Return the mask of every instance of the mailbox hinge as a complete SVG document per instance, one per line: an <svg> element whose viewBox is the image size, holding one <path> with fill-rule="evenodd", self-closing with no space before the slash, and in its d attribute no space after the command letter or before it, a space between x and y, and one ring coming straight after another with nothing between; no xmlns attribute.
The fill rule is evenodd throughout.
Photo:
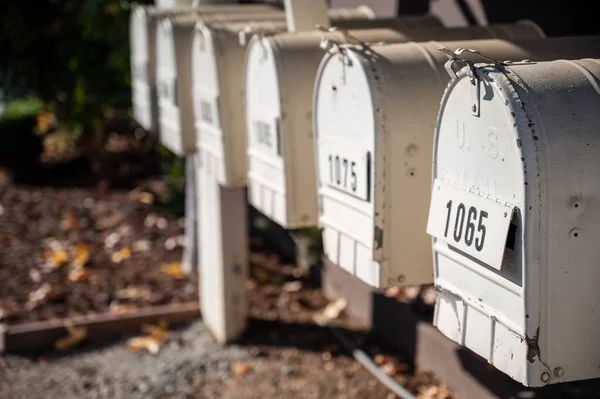
<svg viewBox="0 0 600 399"><path fill-rule="evenodd" d="M467 68L467 74L470 80L472 86L471 95L470 107L472 115L478 117L480 114L480 91L481 79L477 73L474 62L460 57L459 56L466 52L480 56L498 67L504 66L503 63L492 58L484 55L479 51L473 49L459 48L454 51L444 47L438 48L438 50L443 52L452 58L445 63L445 69L453 80L458 78L457 71L454 67L457 62L464 64Z"/></svg>

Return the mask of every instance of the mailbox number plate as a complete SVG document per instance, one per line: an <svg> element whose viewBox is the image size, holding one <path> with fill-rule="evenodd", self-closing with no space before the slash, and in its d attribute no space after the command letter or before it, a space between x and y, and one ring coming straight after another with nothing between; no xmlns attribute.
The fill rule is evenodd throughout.
<svg viewBox="0 0 600 399"><path fill-rule="evenodd" d="M196 117L206 124L216 126L220 126L219 120L218 103L218 97L214 95L210 95L202 92L196 92Z"/></svg>
<svg viewBox="0 0 600 399"><path fill-rule="evenodd" d="M278 119L276 118L266 118L264 119L257 119L253 120L254 141L257 147L264 151L268 152L274 155L282 155L282 150L280 146Z"/></svg>
<svg viewBox="0 0 600 399"><path fill-rule="evenodd" d="M508 233L514 208L481 196L477 194L436 179L434 184L427 228L427 233L436 238L498 270L501 268Z"/></svg>
<svg viewBox="0 0 600 399"><path fill-rule="evenodd" d="M319 144L321 157L319 166L321 179L321 182L335 189L339 190L365 201L369 201L369 169L370 155L368 151L354 148L337 142L326 140L321 140Z"/></svg>

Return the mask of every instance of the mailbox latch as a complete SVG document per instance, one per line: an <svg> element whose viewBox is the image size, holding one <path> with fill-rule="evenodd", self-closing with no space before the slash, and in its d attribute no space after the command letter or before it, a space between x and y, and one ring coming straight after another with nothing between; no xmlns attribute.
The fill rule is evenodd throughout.
<svg viewBox="0 0 600 399"><path fill-rule="evenodd" d="M457 62L464 64L467 68L467 76L468 74L472 86L470 107L472 115L478 117L480 114L480 88L481 82L475 67L474 62L460 57L464 52L468 53L475 54L483 58L497 66L503 66L503 63L492 58L484 55L478 50L463 48L459 48L454 51L444 47L438 48L438 50L443 52L452 58L445 63L445 68L452 79L457 79L457 69L454 67Z"/></svg>

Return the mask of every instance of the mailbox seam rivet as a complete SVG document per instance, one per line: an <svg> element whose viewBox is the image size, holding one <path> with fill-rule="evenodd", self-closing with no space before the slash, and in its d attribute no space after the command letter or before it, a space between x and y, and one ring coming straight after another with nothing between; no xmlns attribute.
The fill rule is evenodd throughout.
<svg viewBox="0 0 600 399"><path fill-rule="evenodd" d="M564 374L564 370L560 367L558 367L553 370L554 377L559 377L559 378L563 376Z"/></svg>
<svg viewBox="0 0 600 399"><path fill-rule="evenodd" d="M541 374L541 380L544 382L548 382L550 377L549 373L545 372Z"/></svg>

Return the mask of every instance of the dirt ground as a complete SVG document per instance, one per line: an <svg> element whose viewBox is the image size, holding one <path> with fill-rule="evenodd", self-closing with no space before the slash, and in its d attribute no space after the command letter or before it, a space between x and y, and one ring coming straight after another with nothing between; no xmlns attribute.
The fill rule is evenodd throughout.
<svg viewBox="0 0 600 399"><path fill-rule="evenodd" d="M247 334L235 345L219 347L200 320L182 328L168 330L157 354L132 351L126 339L103 346L92 346L84 341L69 350L51 350L26 355L5 355L0 357L0 398L275 398L393 398L390 392L348 355L329 331L314 324L313 317L327 306L328 302L314 280L293 264L284 264L275 252L267 249L261 237L251 237L251 278L248 283L251 319ZM69 317L96 312L128 312L148 305L183 302L197 298L195 278L182 276L173 267L182 255L183 220L158 211L156 205L165 191L164 182L151 178L133 190L109 190L93 188L58 188L15 185L8 182L0 183L0 293L0 322L14 324L35 320ZM341 314L333 323L376 360L381 369L422 398L451 398L452 394L429 373L415 372L393 352L381 346L354 321Z"/></svg>

